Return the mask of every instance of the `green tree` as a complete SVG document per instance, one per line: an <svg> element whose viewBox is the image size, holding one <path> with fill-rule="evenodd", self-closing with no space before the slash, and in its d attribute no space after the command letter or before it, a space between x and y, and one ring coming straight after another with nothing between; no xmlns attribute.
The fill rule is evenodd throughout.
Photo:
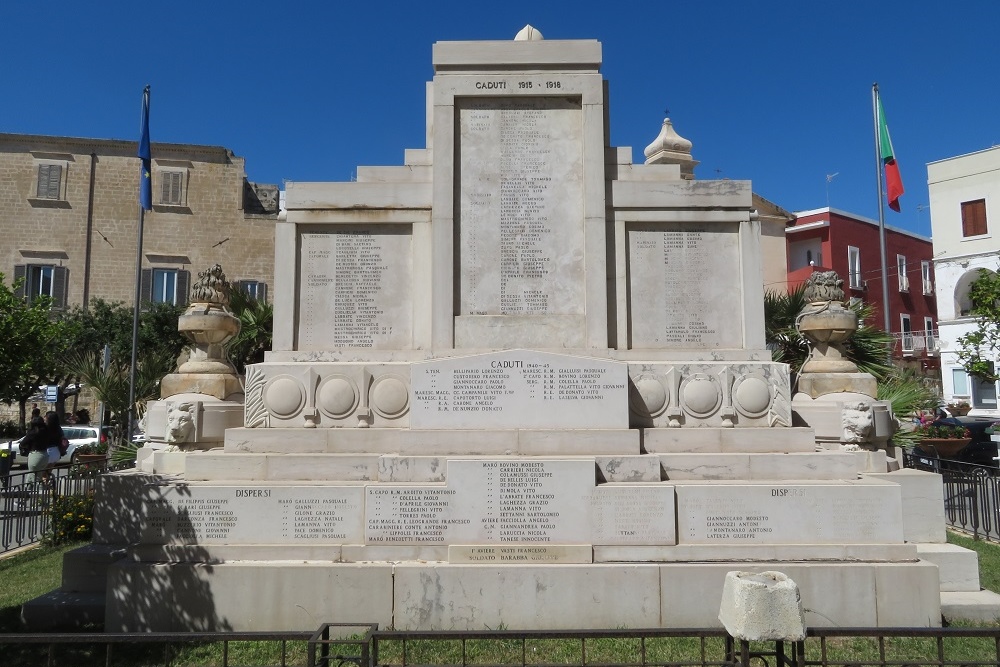
<svg viewBox="0 0 1000 667"><path fill-rule="evenodd" d="M957 353L959 361L968 373L988 382L996 382L999 378L993 359L1000 344L1000 274L980 268L978 278L971 283L969 288L970 314L976 318L976 329L958 338L959 349Z"/></svg>
<svg viewBox="0 0 1000 667"><path fill-rule="evenodd" d="M76 306L64 318L71 343L61 360L63 367L87 385L92 387L107 409L120 421L127 415L132 349L133 307L123 304L94 300L88 310ZM177 330L177 319L184 308L167 304L150 304L140 314L137 351L137 366L135 396L137 405L158 397L160 379L174 369L178 356L187 343ZM109 346L110 357L106 368L104 364L104 346Z"/></svg>
<svg viewBox="0 0 1000 667"><path fill-rule="evenodd" d="M0 274L0 352L0 399L9 405L18 402L20 423L23 430L26 414L26 402L38 392L39 385L57 381L60 377L57 361L66 344L62 322L52 319L49 299L42 297L28 301L17 294L18 284L6 285L3 274Z"/></svg>

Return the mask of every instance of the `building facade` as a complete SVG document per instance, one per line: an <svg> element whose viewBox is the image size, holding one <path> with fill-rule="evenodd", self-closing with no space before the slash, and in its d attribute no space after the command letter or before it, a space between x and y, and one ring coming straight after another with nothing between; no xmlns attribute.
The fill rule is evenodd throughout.
<svg viewBox="0 0 1000 667"><path fill-rule="evenodd" d="M997 217L1000 204L1000 146L927 164L932 230L935 251L934 270L938 280L936 290L941 346L942 381L945 400L949 402L969 402L975 414L999 415L996 383L980 380L966 373L957 358L958 338L976 328L975 320L970 314L969 286L979 275L980 270L995 272L1000 268L1000 224ZM994 349L991 360L997 362L997 354Z"/></svg>
<svg viewBox="0 0 1000 667"><path fill-rule="evenodd" d="M870 324L883 329L885 308L889 310L890 333L894 339L893 357L898 365L923 372L936 374L939 364L937 332L937 306L934 295L933 250L931 239L902 229L886 226L886 274L888 281L888 304L884 304L879 226L877 221L831 208L822 208L797 213L795 221L786 228L789 291L806 281L813 271L835 270L844 280L844 292L849 299L867 302L875 308Z"/></svg>
<svg viewBox="0 0 1000 667"><path fill-rule="evenodd" d="M6 240L0 247L0 269L7 283L23 277L22 291L27 296L50 295L57 310L88 304L94 299L132 304L135 296L139 166L136 142L8 134L0 134L0 232ZM192 277L216 264L221 264L231 282L265 299L268 285L273 284L274 226L278 211L278 187L248 183L242 159L223 147L153 143L152 148L153 209L145 213L141 265L142 301L186 304Z"/></svg>

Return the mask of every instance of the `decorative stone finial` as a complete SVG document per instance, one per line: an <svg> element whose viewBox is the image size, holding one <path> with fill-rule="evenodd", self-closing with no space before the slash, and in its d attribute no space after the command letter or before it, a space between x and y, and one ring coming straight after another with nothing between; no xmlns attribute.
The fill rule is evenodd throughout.
<svg viewBox="0 0 1000 667"><path fill-rule="evenodd" d="M216 264L207 271L199 273L199 278L193 287L191 303L178 319L178 331L192 343L189 359L178 368L178 374L220 374L235 377L235 370L226 357L225 347L240 330L240 320L228 310L230 286L220 265ZM172 390L170 395L178 392L176 388L160 385L163 391Z"/></svg>
<svg viewBox="0 0 1000 667"><path fill-rule="evenodd" d="M688 181L694 178L693 171L698 162L692 158L691 152L692 148L692 142L678 135L673 126L670 118L665 118L659 134L650 145L645 148L646 164L680 164L682 177Z"/></svg>
<svg viewBox="0 0 1000 667"><path fill-rule="evenodd" d="M539 41L544 40L543 35L535 28L529 24L528 24L518 32L513 41Z"/></svg>
<svg viewBox="0 0 1000 667"><path fill-rule="evenodd" d="M858 373L858 367L844 356L843 343L858 329L858 315L843 305L844 294L842 288L843 282L835 271L814 272L807 281L804 295L807 303L796 320L796 328L814 347L811 355L801 369L801 373Z"/></svg>
<svg viewBox="0 0 1000 667"><path fill-rule="evenodd" d="M806 282L806 286L804 290L804 297L807 302L814 303L832 301L843 302L845 297L843 290L843 281L835 271L813 272Z"/></svg>
<svg viewBox="0 0 1000 667"><path fill-rule="evenodd" d="M199 272L198 277L192 288L192 302L216 304L223 306L229 306L229 294L230 286L220 264L216 264L207 271Z"/></svg>

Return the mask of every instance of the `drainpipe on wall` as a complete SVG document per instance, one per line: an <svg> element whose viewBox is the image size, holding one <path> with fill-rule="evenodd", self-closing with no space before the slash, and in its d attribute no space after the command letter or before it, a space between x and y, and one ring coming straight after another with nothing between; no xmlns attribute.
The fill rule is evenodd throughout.
<svg viewBox="0 0 1000 667"><path fill-rule="evenodd" d="M93 221L95 190L96 152L91 151L90 160L90 173L87 214L83 292L83 308L86 312L89 307L90 277L91 273Z"/></svg>

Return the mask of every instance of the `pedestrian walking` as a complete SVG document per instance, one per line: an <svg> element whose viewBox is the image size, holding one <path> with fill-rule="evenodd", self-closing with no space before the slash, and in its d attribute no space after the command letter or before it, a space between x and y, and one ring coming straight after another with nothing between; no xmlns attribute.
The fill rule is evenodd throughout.
<svg viewBox="0 0 1000 667"><path fill-rule="evenodd" d="M28 462L28 482L36 481L47 469L49 461L48 452L48 435L45 420L39 416L32 419L27 433L21 442L20 448L21 454L27 456Z"/></svg>

